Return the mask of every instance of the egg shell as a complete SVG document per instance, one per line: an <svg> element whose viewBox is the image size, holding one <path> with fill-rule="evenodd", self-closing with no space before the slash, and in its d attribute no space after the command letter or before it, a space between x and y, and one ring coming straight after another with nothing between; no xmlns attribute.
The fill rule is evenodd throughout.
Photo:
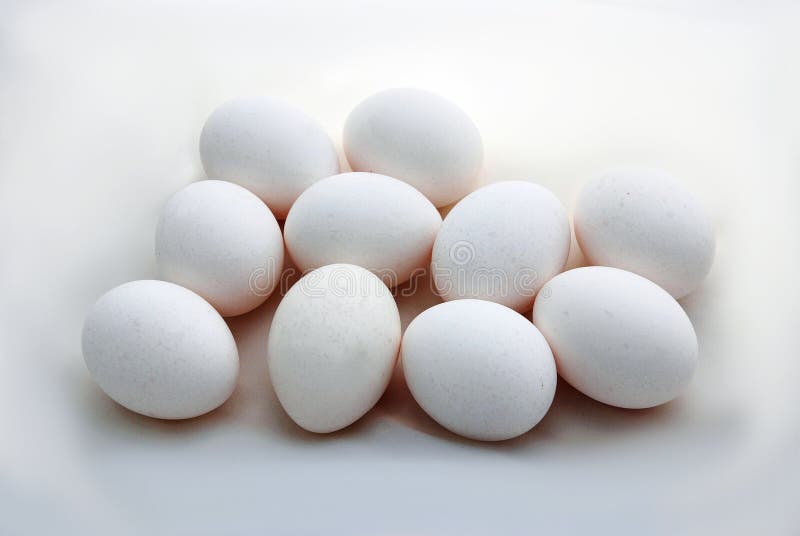
<svg viewBox="0 0 800 536"><path fill-rule="evenodd" d="M559 374L576 389L603 403L624 408L648 408L668 402L678 396L688 386L696 367L698 352L697 340L692 324L682 308L667 292L649 280L627 271L608 267L584 267L567 271L550 280L537 297L533 312L533 321L548 341L555 355Z"/></svg>
<svg viewBox="0 0 800 536"><path fill-rule="evenodd" d="M95 383L109 396L124 407L141 414L162 419L186 419L204 414L223 404L233 392L237 381L239 361L234 339L226 323L210 304L193 292L172 283L153 280L140 280L121 285L104 294L89 311L83 327L82 345L85 362Z"/></svg>
<svg viewBox="0 0 800 536"><path fill-rule="evenodd" d="M268 205L277 218L283 219L300 193L317 180L339 173L338 155L330 138L317 122L295 106L272 97L249 97L235 99L222 104L211 113L202 130L199 145L202 163L208 177L232 181L254 192Z"/></svg>
<svg viewBox="0 0 800 536"><path fill-rule="evenodd" d="M290 289L277 308L270 328L268 344L268 364L271 381L280 402L287 414L301 427L311 432L324 433L336 431L353 423L371 409L385 391L395 365L400 343L401 327L398 309L388 288L373 274L364 268L347 264L333 264L309 272Z"/></svg>
<svg viewBox="0 0 800 536"><path fill-rule="evenodd" d="M474 298L492 301L522 312L530 310L536 293L544 283L563 269L569 253L570 239L569 221L564 207L552 192L534 183L522 181L505 181L491 184L473 192L454 206L444 220L433 247L431 271L438 292L445 301L464 298Z"/></svg>
<svg viewBox="0 0 800 536"><path fill-rule="evenodd" d="M608 172L588 182L581 191L574 213L576 238L589 264L616 267L639 274L655 282L677 299L688 294L698 287L708 274L712 265L715 251L715 241L712 220L702 204L693 194L666 172L651 169L630 167Z"/></svg>
<svg viewBox="0 0 800 536"><path fill-rule="evenodd" d="M377 275L389 286L407 282L415 271L422 272L429 262L431 249L442 221L438 210L418 191L406 183L387 176L370 173L345 173L321 180L305 191L294 204L285 222L284 231L288 251L297 266L304 271L335 263L349 263L367 268Z"/></svg>
<svg viewBox="0 0 800 536"><path fill-rule="evenodd" d="M380 173L406 181L420 191L438 207L453 203L479 186L483 157L483 145L478 129L466 113L447 99L427 91L411 88L396 88L379 92L358 104L347 118L343 134L343 143L346 156L353 170Z"/></svg>
<svg viewBox="0 0 800 536"><path fill-rule="evenodd" d="M214 180L207 180L191 184L173 195L162 209L157 226L155 242L155 252L160 276L164 279L181 285L197 293L207 300L224 316L238 315L250 311L265 301L279 283L284 261L283 238L277 221L264 203L248 190L229 182Z"/></svg>
<svg viewBox="0 0 800 536"><path fill-rule="evenodd" d="M531 429L544 417L553 400L557 379L556 368L551 351L541 333L523 316L504 306L486 301L466 299L436 305L417 316L407 328L402 340L401 361L406 382L414 398L428 415L450 431L469 438L487 441L506 440L520 435Z"/></svg>

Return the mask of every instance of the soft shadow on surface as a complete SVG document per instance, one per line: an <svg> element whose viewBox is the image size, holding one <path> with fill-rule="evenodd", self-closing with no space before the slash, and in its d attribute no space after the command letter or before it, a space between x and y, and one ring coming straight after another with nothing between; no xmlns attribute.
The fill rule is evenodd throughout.
<svg viewBox="0 0 800 536"><path fill-rule="evenodd" d="M709 352L705 344L709 341L724 341L728 339L724 335L724 327L718 320L721 314L721 310L726 302L726 297L722 290L723 282L713 278L707 278L696 290L678 301L691 321L698 339L700 350L700 359L704 359L710 355L725 356L727 352L717 351Z"/></svg>
<svg viewBox="0 0 800 536"><path fill-rule="evenodd" d="M587 264L585 257L582 252L575 236L574 228L571 229L570 244L570 248L567 260L563 271L565 271L580 267L586 266ZM569 221L572 221L571 216Z"/></svg>
<svg viewBox="0 0 800 536"><path fill-rule="evenodd" d="M424 273L393 289L401 320L402 328L404 332L408 325L414 318L427 309L444 302L436 293L433 281L430 274L430 271L426 269Z"/></svg>
<svg viewBox="0 0 800 536"><path fill-rule="evenodd" d="M598 402L580 393L560 378L552 406L546 416L530 431L516 438L497 442L482 442L461 437L443 428L425 413L412 397L398 365L387 392L376 407L364 418L386 418L424 434L446 441L458 443L469 447L505 450L526 450L535 446L579 444L589 439L594 442L617 439L626 432L639 430L644 426L659 426L676 417L679 412L680 401L674 401L655 408L636 410L621 409Z"/></svg>

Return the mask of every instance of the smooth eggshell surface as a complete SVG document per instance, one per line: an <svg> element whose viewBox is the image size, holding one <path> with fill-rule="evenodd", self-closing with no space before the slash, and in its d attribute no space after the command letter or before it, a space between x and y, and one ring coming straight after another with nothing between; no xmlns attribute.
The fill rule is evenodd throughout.
<svg viewBox="0 0 800 536"><path fill-rule="evenodd" d="M333 432L352 424L373 407L387 387L397 358L401 333L399 312L389 289L372 273L361 267L345 264L333 264L311 271L292 286L277 308L269 331L268 352L269 374L278 399L289 416L302 428L317 433Z"/></svg>
<svg viewBox="0 0 800 536"><path fill-rule="evenodd" d="M210 304L191 291L171 283L152 280L128 282L113 289L101 297L91 309L85 321L82 337L84 359L93 379L104 392L118 403L137 413L163 419L184 419L199 416L216 408L227 400L236 386L239 364L237 349L232 335L226 323Z"/></svg>
<svg viewBox="0 0 800 536"><path fill-rule="evenodd" d="M406 282L415 270L423 271L429 262L431 249L442 220L437 209L418 191L406 183L383 175L368 173L346 173L321 180L313 185L298 198L287 217L284 229L286 243L289 253L299 268L303 271L334 263L349 263L368 268L390 286Z"/></svg>
<svg viewBox="0 0 800 536"><path fill-rule="evenodd" d="M647 279L627 271L608 267L584 267L567 271L550 280L537 297L533 312L533 321L548 341L555 355L559 374L576 389L601 402L624 408L645 408L660 405L677 397L689 384L697 364L698 346L693 326L682 308L667 292Z"/></svg>
<svg viewBox="0 0 800 536"><path fill-rule="evenodd" d="M473 192L455 205L445 218L433 248L431 269L437 290L444 300L467 298L484 299L505 305L519 312L530 310L536 293L544 283L563 269L569 252L570 240L570 225L565 209L552 192L537 184L521 181L506 181L491 184Z"/></svg>
<svg viewBox="0 0 800 536"><path fill-rule="evenodd" d="M427 91L411 88L397 88L379 92L360 103L347 118L343 134L344 151L353 170L380 173L405 181L423 193L437 207L445 206L456 201L479 186L483 157L483 147L480 134L474 123L459 107L440 96Z"/></svg>
<svg viewBox="0 0 800 536"><path fill-rule="evenodd" d="M224 316L243 314L263 303L275 288L280 278L284 260L283 238L276 219L260 199L242 187L225 181L206 180L191 184L173 195L163 207L156 230L155 249L160 276L166 280L179 284L197 293L207 300Z"/></svg>
<svg viewBox="0 0 800 536"><path fill-rule="evenodd" d="M268 205L277 218L284 218L292 204L302 191L319 179L339 173L338 155L332 141L319 124L294 105L269 97L252 97L235 99L222 104L211 113L202 130L199 146L202 163L208 177L235 182L254 192Z"/></svg>
<svg viewBox="0 0 800 536"><path fill-rule="evenodd" d="M423 312L412 321L404 334L401 349L401 362L407 384L413 396L426 413L451 432L473 439L491 441L509 439L527 432L543 418L552 403L557 381L556 368L551 351L541 333L526 318L506 307L492 302L466 299L440 304Z"/></svg>
<svg viewBox="0 0 800 536"><path fill-rule="evenodd" d="M686 295L699 286L709 272L713 261L715 246L713 227L710 216L697 198L668 174L662 171L640 168L624 168L609 172L587 183L580 194L574 213L576 238L589 264L616 267L639 274L655 282L677 299Z"/></svg>

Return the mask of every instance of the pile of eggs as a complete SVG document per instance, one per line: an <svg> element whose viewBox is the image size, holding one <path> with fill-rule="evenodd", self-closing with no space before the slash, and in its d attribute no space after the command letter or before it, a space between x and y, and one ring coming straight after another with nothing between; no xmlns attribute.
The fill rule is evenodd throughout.
<svg viewBox="0 0 800 536"><path fill-rule="evenodd" d="M158 222L154 249L161 279L126 283L104 294L88 313L82 336L83 356L94 380L113 400L138 413L164 419L188 419L223 405L236 387L239 365L236 344L223 318L254 310L279 288L286 252L304 275L281 298L271 324L266 352L270 380L285 412L302 428L319 433L338 431L362 417L382 397L399 360L408 388L419 406L443 427L468 438L491 441L509 439L529 431L544 417L553 401L558 374L576 389L602 403L624 408L648 408L668 402L685 390L697 365L698 345L692 323L676 300L697 288L710 270L715 248L711 219L696 198L669 175L656 170L622 167L586 183L574 207L573 226L588 266L565 271L572 231L567 211L555 195L540 185L523 181L496 182L480 187L484 145L477 127L460 108L440 96L417 89L391 89L367 98L351 112L343 129L344 153L353 172L341 174L335 145L317 123L297 108L272 98L237 99L221 105L208 117L200 137L200 154L208 179L192 183L166 201ZM420 313L403 332L393 290L427 271L443 302ZM456 203L443 220L438 209Z"/></svg>

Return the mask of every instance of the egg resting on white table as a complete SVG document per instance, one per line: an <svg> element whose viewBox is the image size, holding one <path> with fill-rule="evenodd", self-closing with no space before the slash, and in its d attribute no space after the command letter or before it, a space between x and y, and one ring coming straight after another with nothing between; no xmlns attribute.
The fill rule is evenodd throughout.
<svg viewBox="0 0 800 536"><path fill-rule="evenodd" d="M232 393L236 385L239 367L238 352L232 335L224 320L210 304L191 291L172 283L153 280L141 280L123 284L105 293L89 311L83 327L82 346L85 362L95 383L109 396L124 407L141 414L162 419L187 419L207 413L224 403Z"/></svg>
<svg viewBox="0 0 800 536"><path fill-rule="evenodd" d="M544 283L563 269L568 256L570 244L570 225L565 209L553 193L538 184L522 181L504 181L490 184L471 193L454 206L446 216L435 241L432 254L431 272L438 292L445 301L464 298L474 298L492 301L522 312L530 310L536 293Z"/></svg>
<svg viewBox="0 0 800 536"><path fill-rule="evenodd" d="M244 188L229 182L214 180L206 180L193 183L174 194L163 207L157 225L155 241L155 251L160 277L190 289L207 299L224 317L246 313L264 302L275 289L280 279L284 261L284 248L282 235L276 219L260 199Z"/></svg>
<svg viewBox="0 0 800 536"><path fill-rule="evenodd" d="M356 106L347 118L343 133L344 150L348 161L353 170L384 174L407 182L423 193L437 207L450 205L479 186L483 159L483 144L477 127L463 110L445 98L430 92L413 88L396 88L382 91L366 99Z"/></svg>
<svg viewBox="0 0 800 536"><path fill-rule="evenodd" d="M283 219L299 194L317 180L339 173L338 155L332 141L319 124L296 106L271 97L249 97L235 99L224 103L214 110L205 122L199 141L200 155L207 177L232 181L245 187L257 195L267 204L278 219Z"/></svg>
<svg viewBox="0 0 800 536"><path fill-rule="evenodd" d="M688 386L695 370L698 357L698 345L694 329L684 310L665 290L643 277L617 268L593 266L570 270L551 279L538 295L533 310L533 321L548 341L555 356L559 374L576 389L596 400L614 406L633 409L653 407L668 402L681 394Z"/></svg>
<svg viewBox="0 0 800 536"><path fill-rule="evenodd" d="M502 305L482 300L463 299L436 305L417 316L406 329L401 346L401 362L406 382L414 398L428 415L451 432L476 440L493 441L509 439L527 432L543 418L552 403L557 383L556 368L552 353L541 333L525 317Z"/></svg>
<svg viewBox="0 0 800 536"><path fill-rule="evenodd" d="M390 291L379 278L364 268L347 264L332 264L308 273L292 286L279 305L274 315L268 337L268 368L271 381L281 405L292 420L306 430L319 433L333 432L352 424L373 407L387 387L395 365L400 343L401 327L399 312Z"/></svg>
<svg viewBox="0 0 800 536"><path fill-rule="evenodd" d="M576 238L589 264L617 267L639 274L653 281L678 299L695 290L706 277L712 266L715 249L715 239L711 218L699 199L670 175L660 170L630 167L610 171L588 182L580 193L574 214Z"/></svg>
<svg viewBox="0 0 800 536"><path fill-rule="evenodd" d="M284 234L288 252L298 267L304 271L335 263L349 263L364 267L376 274L390 287L408 281L415 272L422 272L428 265L432 246L442 221L438 210L417 190L405 182L379 174L357 172L341 174L321 180L307 189L292 206L284 226Z"/></svg>

